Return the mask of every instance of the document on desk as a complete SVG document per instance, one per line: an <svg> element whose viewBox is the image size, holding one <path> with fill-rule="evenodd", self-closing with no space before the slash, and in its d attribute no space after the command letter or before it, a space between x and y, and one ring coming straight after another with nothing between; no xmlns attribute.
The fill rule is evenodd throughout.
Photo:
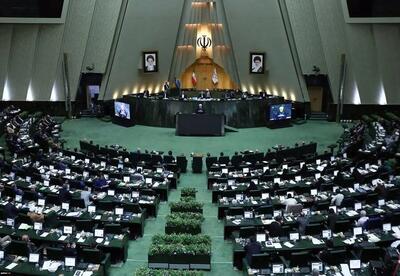
<svg viewBox="0 0 400 276"><path fill-rule="evenodd" d="M285 242L284 245L289 248L291 248L295 246L293 244L289 242Z"/></svg>
<svg viewBox="0 0 400 276"><path fill-rule="evenodd" d="M341 267L341 271L343 275L344 276L352 276L352 275L349 268L348 264L342 264L340 265Z"/></svg>
<svg viewBox="0 0 400 276"><path fill-rule="evenodd" d="M49 234L49 232L44 232L39 236L44 238L47 237Z"/></svg>
<svg viewBox="0 0 400 276"><path fill-rule="evenodd" d="M368 241L373 243L381 241L379 240L381 239L374 234L369 234L368 237Z"/></svg>
<svg viewBox="0 0 400 276"><path fill-rule="evenodd" d="M357 215L359 214L355 211L351 210L351 211L346 212L346 215L350 217L352 217Z"/></svg>
<svg viewBox="0 0 400 276"><path fill-rule="evenodd" d="M84 271L82 275L83 276L89 276L93 275L93 272L91 271Z"/></svg>
<svg viewBox="0 0 400 276"><path fill-rule="evenodd" d="M262 222L264 225L268 225L272 223L274 220L272 219L263 219Z"/></svg>
<svg viewBox="0 0 400 276"><path fill-rule="evenodd" d="M70 212L65 216L70 217L77 217L81 215L81 212L79 211L75 212Z"/></svg>
<svg viewBox="0 0 400 276"><path fill-rule="evenodd" d="M61 236L60 236L58 240L60 241L64 241L67 237L68 236L63 235Z"/></svg>
<svg viewBox="0 0 400 276"><path fill-rule="evenodd" d="M242 222L241 221L240 219L236 219L232 221L233 224L238 225Z"/></svg>
<svg viewBox="0 0 400 276"><path fill-rule="evenodd" d="M104 239L102 238L97 238L96 241L96 243L102 243Z"/></svg>
<svg viewBox="0 0 400 276"><path fill-rule="evenodd" d="M82 237L78 239L78 242L81 243L85 242L85 239Z"/></svg>
<svg viewBox="0 0 400 276"><path fill-rule="evenodd" d="M279 243L273 243L273 247L276 249L281 249L282 247L283 246Z"/></svg>
<svg viewBox="0 0 400 276"><path fill-rule="evenodd" d="M16 263L12 263L10 264L5 268L10 270L14 268L19 264Z"/></svg>
<svg viewBox="0 0 400 276"><path fill-rule="evenodd" d="M323 242L316 238L312 238L312 242L314 245L318 245L323 244Z"/></svg>

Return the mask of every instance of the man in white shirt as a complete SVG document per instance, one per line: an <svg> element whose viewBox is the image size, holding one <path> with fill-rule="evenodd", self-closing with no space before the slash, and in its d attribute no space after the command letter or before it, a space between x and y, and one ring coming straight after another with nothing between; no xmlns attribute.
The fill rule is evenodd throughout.
<svg viewBox="0 0 400 276"><path fill-rule="evenodd" d="M295 205L297 204L297 200L294 198L293 198L292 194L289 193L287 196L287 198L281 202L282 204L286 206L286 211L288 208L288 206Z"/></svg>
<svg viewBox="0 0 400 276"><path fill-rule="evenodd" d="M331 200L331 205L336 205L334 206L340 207L344 198L344 195L339 191L337 189L334 195Z"/></svg>
<svg viewBox="0 0 400 276"><path fill-rule="evenodd" d="M86 208L89 204L90 206L91 200L90 202L91 198L91 192L89 191L89 187L85 187L81 192L81 196L79 197L84 200L85 206Z"/></svg>
<svg viewBox="0 0 400 276"><path fill-rule="evenodd" d="M356 224L357 226L361 227L365 226L363 225L370 219L366 216L366 212L367 211L363 210L360 212L360 216L361 216L358 220Z"/></svg>

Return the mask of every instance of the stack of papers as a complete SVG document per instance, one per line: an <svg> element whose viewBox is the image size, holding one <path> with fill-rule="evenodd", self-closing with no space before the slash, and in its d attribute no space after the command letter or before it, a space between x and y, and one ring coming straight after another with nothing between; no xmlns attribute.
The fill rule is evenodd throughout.
<svg viewBox="0 0 400 276"><path fill-rule="evenodd" d="M236 219L232 221L233 224L238 225L242 222L241 221L240 219Z"/></svg>
<svg viewBox="0 0 400 276"><path fill-rule="evenodd" d="M380 241L380 237L379 239L375 234L369 234L368 237L368 241L371 242L376 243L374 242L378 242Z"/></svg>
<svg viewBox="0 0 400 276"><path fill-rule="evenodd" d="M293 244L289 242L285 242L284 244L285 246L291 248L295 246Z"/></svg>
<svg viewBox="0 0 400 276"><path fill-rule="evenodd" d="M347 212L346 213L347 216L352 217L358 215L358 213L356 211L352 210Z"/></svg>
<svg viewBox="0 0 400 276"><path fill-rule="evenodd" d="M312 243L315 245L319 245L324 243L318 239L314 238L312 238Z"/></svg>
<svg viewBox="0 0 400 276"><path fill-rule="evenodd" d="M12 263L10 264L5 268L11 270L12 269L18 265L17 263Z"/></svg>
<svg viewBox="0 0 400 276"><path fill-rule="evenodd" d="M23 223L21 223L18 229L21 230L27 230L31 228L31 226L27 224Z"/></svg>
<svg viewBox="0 0 400 276"><path fill-rule="evenodd" d="M58 267L63 263L56 261L45 261L43 264L42 269L44 270L48 270L49 272L53 272L57 271Z"/></svg>

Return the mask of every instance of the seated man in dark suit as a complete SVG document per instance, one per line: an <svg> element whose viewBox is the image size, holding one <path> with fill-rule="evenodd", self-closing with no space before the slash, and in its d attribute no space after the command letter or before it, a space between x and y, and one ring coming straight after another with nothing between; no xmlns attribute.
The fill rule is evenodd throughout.
<svg viewBox="0 0 400 276"><path fill-rule="evenodd" d="M104 189L108 187L107 181L104 176L105 175L101 174L100 177L95 180L94 185L95 189L100 190Z"/></svg>
<svg viewBox="0 0 400 276"><path fill-rule="evenodd" d="M333 232L335 229L336 222L338 218L336 213L335 212L331 207L328 212L328 217L327 222L329 229L331 229Z"/></svg>
<svg viewBox="0 0 400 276"><path fill-rule="evenodd" d="M251 267L252 263L252 257L254 254L258 254L262 252L261 251L262 247L260 243L256 241L256 239L253 235L250 239L250 243L245 246L246 259L250 267Z"/></svg>
<svg viewBox="0 0 400 276"><path fill-rule="evenodd" d="M13 200L14 199L10 197L7 204L4 207L4 214L6 218L9 218L14 219L18 214L18 210L15 206Z"/></svg>
<svg viewBox="0 0 400 276"><path fill-rule="evenodd" d="M62 202L69 202L71 198L71 196L69 190L68 184L64 184L60 190L59 191L59 200Z"/></svg>
<svg viewBox="0 0 400 276"><path fill-rule="evenodd" d="M282 217L279 216L274 219L276 220L272 222L269 227L269 236L272 237L279 237L283 235L283 230L281 225L282 223Z"/></svg>
<svg viewBox="0 0 400 276"><path fill-rule="evenodd" d="M197 108L195 113L198 114L205 114L205 109L204 109L202 104L199 104Z"/></svg>

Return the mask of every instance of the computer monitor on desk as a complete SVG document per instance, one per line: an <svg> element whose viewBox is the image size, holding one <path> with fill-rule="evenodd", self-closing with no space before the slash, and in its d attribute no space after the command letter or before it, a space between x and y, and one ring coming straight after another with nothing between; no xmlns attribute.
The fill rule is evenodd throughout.
<svg viewBox="0 0 400 276"><path fill-rule="evenodd" d="M273 264L272 267L272 273L277 274L283 274L284 272L284 265L282 264Z"/></svg>

